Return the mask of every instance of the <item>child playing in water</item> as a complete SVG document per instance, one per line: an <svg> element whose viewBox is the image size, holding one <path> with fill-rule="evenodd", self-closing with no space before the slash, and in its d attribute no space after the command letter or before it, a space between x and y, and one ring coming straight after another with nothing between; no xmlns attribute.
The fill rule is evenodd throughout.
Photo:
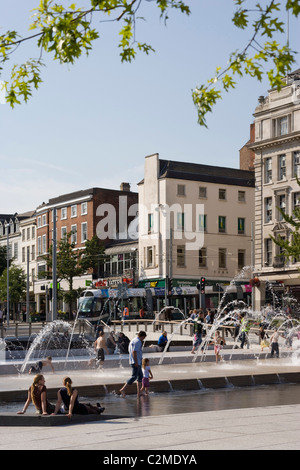
<svg viewBox="0 0 300 470"><path fill-rule="evenodd" d="M150 367L150 362L148 358L144 358L142 361L142 366L143 376L142 383L141 392L145 392L146 395L148 395L149 391L150 379L153 379L153 375L151 370Z"/></svg>
<svg viewBox="0 0 300 470"><path fill-rule="evenodd" d="M221 360L220 352L222 348L222 339L219 332L220 331L216 331L214 339L214 350L216 357L216 362L217 364L219 360Z"/></svg>

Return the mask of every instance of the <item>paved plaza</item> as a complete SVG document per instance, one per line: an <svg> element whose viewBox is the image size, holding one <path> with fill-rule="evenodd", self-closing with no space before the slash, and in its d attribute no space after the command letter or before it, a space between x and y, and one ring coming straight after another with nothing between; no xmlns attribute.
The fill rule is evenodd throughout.
<svg viewBox="0 0 300 470"><path fill-rule="evenodd" d="M186 400L184 413L164 413L163 405L158 414L150 415L146 412L133 417L120 412L123 400L138 400L133 395L125 398L115 397L111 404L106 406L106 410L99 421L76 422L53 426L45 425L31 426L18 425L17 419L21 419L26 416L12 415L13 425L0 426L0 450L93 450L125 452L143 450L162 453L172 451L178 454L188 451L190 455L199 450L263 450L300 450L300 399L294 403L285 403L279 390L275 406L270 400L270 406L261 406L259 403L234 407L212 410L198 412L189 410L189 399L184 394L182 400ZM192 362L186 362L190 351L182 351L169 353L162 365L157 364L152 367L154 378L151 388L154 393L148 400L159 400L159 391L176 391L176 387L187 392L209 385L214 390L230 386L239 394L239 386L267 384L269 386L292 382L300 383L300 362L288 356L277 359L269 359L266 354L262 359L249 359L247 350L235 352L244 356L216 365L213 359L213 352L208 352L211 360ZM109 360L116 360L112 357L106 361L105 370L58 370L53 374L50 369L43 371L46 379L47 389L55 391L61 386L62 378L68 373L72 378L74 386L78 387L81 397L97 386L100 394L114 393L129 376L130 371L129 366L109 367ZM33 378L27 374L21 376L15 375L0 376L0 397L17 395L22 407L22 395L25 401L28 388ZM160 353L148 354L154 364ZM205 397L216 400L218 396L212 392ZM27 415L37 419L32 409Z"/></svg>

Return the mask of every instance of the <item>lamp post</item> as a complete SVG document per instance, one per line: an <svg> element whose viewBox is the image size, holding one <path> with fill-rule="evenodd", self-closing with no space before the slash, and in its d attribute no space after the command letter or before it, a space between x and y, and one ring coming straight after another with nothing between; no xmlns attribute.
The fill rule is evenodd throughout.
<svg viewBox="0 0 300 470"><path fill-rule="evenodd" d="M6 304L7 310L7 326L9 326L10 315L9 300L10 302L9 295L9 223L6 223L5 228L6 228L7 240L7 254L6 252L7 258L7 299L7 306Z"/></svg>

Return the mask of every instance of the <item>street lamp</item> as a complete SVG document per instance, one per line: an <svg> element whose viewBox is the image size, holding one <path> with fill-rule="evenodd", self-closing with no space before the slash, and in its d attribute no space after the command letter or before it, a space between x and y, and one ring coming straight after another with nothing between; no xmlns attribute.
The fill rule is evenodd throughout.
<svg viewBox="0 0 300 470"><path fill-rule="evenodd" d="M5 225L7 238L7 251L6 255L7 259L7 298L7 306L6 304L7 312L7 326L9 326L10 313L9 304L9 224L8 221Z"/></svg>

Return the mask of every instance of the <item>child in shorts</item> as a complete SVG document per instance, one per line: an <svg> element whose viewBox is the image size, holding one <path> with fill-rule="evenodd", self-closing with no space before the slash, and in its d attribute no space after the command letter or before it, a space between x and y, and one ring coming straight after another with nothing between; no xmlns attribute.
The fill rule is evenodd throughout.
<svg viewBox="0 0 300 470"><path fill-rule="evenodd" d="M144 358L142 361L142 366L143 376L142 383L141 392L145 392L146 395L148 395L149 391L150 379L153 379L153 375L151 370L150 367L150 361L148 358Z"/></svg>

